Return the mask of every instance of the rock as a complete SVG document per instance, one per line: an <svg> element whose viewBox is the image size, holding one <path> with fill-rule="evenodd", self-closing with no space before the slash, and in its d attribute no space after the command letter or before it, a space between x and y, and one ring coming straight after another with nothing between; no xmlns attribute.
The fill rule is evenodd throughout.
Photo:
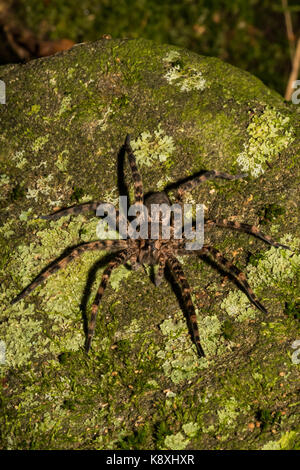
<svg viewBox="0 0 300 470"><path fill-rule="evenodd" d="M0 79L6 83L6 104L0 104L1 219L0 238L1 257L0 266L1 291L0 330L3 390L2 448L19 448L172 449L172 444L189 449L259 449L263 447L293 448L295 444L296 408L296 364L291 360L299 313L296 270L300 263L298 222L299 122L296 106L289 104L254 77L215 58L200 56L185 50L144 40L103 40L94 43L77 45L69 51L23 64L0 67ZM103 200L117 204L119 194L132 184L126 162L124 183L119 152L127 133L130 133L146 192L160 190L200 171L213 169L234 174L246 171L250 176L242 180L230 181L213 180L201 185L187 197L187 202L204 203L209 218L224 218L257 225L273 238L291 246L293 251L276 249L249 235L226 229L210 230L206 238L245 272L252 287L268 310L267 316L255 309L233 283L212 266L192 256L181 261L192 289L206 359L199 359L192 344L180 306L171 285L165 281L156 289L146 273L130 271L124 267L115 272L102 301L92 350L87 358L83 350L86 323L107 257L102 253L87 253L48 279L21 302L10 307L10 300L33 280L36 275L69 247L96 238L97 218L79 215L52 221L37 218L62 207L91 200ZM260 427L249 429L249 423L260 421Z"/></svg>

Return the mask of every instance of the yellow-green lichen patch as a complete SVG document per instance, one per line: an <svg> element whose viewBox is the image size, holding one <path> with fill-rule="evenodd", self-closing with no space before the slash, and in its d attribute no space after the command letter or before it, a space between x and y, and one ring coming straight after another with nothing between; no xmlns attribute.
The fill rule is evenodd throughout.
<svg viewBox="0 0 300 470"><path fill-rule="evenodd" d="M8 194L10 190L10 178L9 176L5 174L1 174L0 177L0 201L6 199Z"/></svg>
<svg viewBox="0 0 300 470"><path fill-rule="evenodd" d="M58 116L62 116L65 113L71 109L72 97L69 95L66 96L65 95L61 101L61 103L60 108L58 112Z"/></svg>
<svg viewBox="0 0 300 470"><path fill-rule="evenodd" d="M137 163L140 165L151 166L157 161L162 162L166 162L171 155L175 149L174 139L170 136L167 136L159 124L157 131L156 129L152 135L147 131L143 132L140 137L136 139L131 141L131 145L136 157Z"/></svg>
<svg viewBox="0 0 300 470"><path fill-rule="evenodd" d="M221 307L226 311L229 316L233 317L236 321L241 322L247 320L254 319L256 315L256 311L254 306L251 303L248 298L244 293L239 290L231 291L226 298L222 301Z"/></svg>
<svg viewBox="0 0 300 470"><path fill-rule="evenodd" d="M186 322L180 319L176 321L167 318L160 326L162 333L166 338L165 346L163 350L158 351L157 357L163 360L162 366L165 373L175 384L188 380L195 376L199 368L199 362L206 361L203 359L199 359L197 356L196 351L187 332Z"/></svg>
<svg viewBox="0 0 300 470"><path fill-rule="evenodd" d="M30 116L31 116L39 113L40 109L40 105L36 104L31 106L31 110L27 113L29 117Z"/></svg>
<svg viewBox="0 0 300 470"><path fill-rule="evenodd" d="M295 431L290 431L283 434L280 439L276 441L275 440L267 442L262 448L262 450L297 450L299 447L299 436L297 432Z"/></svg>
<svg viewBox="0 0 300 470"><path fill-rule="evenodd" d="M247 266L247 277L248 281L256 294L262 289L273 287L279 288L283 285L287 286L287 283L293 279L300 267L300 255L284 249L272 247L260 257L255 267L252 263ZM255 318L256 310L243 292L239 291L231 291L221 304L221 306L230 316L234 317L236 321L241 322L247 319L251 319ZM288 245L293 249L297 250L300 244L300 240L288 234L281 238L280 243Z"/></svg>
<svg viewBox="0 0 300 470"><path fill-rule="evenodd" d="M166 436L164 443L164 444L167 449L174 450L184 450L187 446L189 444L190 440L185 437L181 432L178 432L177 434L171 435Z"/></svg>
<svg viewBox="0 0 300 470"><path fill-rule="evenodd" d="M38 295L41 299L44 313L35 310L31 303L25 309L28 299L12 307L5 307L10 311L8 323L4 321L2 330L6 332L2 339L8 343L8 358L10 365L19 365L27 362L32 355L43 355L46 351L57 355L62 351L77 351L82 348L85 339L82 324L82 314L80 306L88 277L88 272L106 253L102 251L94 251L85 253L73 261L64 269L48 277L46 281L31 294L32 297ZM37 231L35 243L19 246L8 267L8 271L19 278L22 283L20 290L31 282L49 262L53 260L68 247L84 242L97 239L96 230L98 219L94 218L87 222L84 217L80 216L66 223L67 217L54 222L49 222L50 228ZM122 266L111 273L110 284L114 290L118 290L122 280L127 278L132 272L128 269ZM93 301L105 265L98 271L91 289L89 304ZM47 327L49 339L44 336L44 321L51 324ZM33 222L37 225L42 223L38 221ZM5 316L5 309L1 315ZM11 298L15 295L10 292Z"/></svg>
<svg viewBox="0 0 300 470"><path fill-rule="evenodd" d="M60 171L65 172L67 171L68 163L68 159L69 151L68 149L64 149L57 157L55 164Z"/></svg>
<svg viewBox="0 0 300 470"><path fill-rule="evenodd" d="M25 308L23 301L18 307L10 308L8 314L8 309L2 309L1 316L3 319L0 325L0 339L4 342L6 349L5 362L1 365L6 368L15 367L19 367L44 354L48 351L49 339L43 335L43 321L35 319L34 312L33 304ZM1 293L2 301L7 293ZM7 313L7 319L4 318Z"/></svg>
<svg viewBox="0 0 300 470"><path fill-rule="evenodd" d="M22 169L23 169L28 162L28 161L25 157L25 150L19 150L13 154L11 158L12 160L15 164L17 168Z"/></svg>
<svg viewBox="0 0 300 470"><path fill-rule="evenodd" d="M189 422L185 424L182 427L183 430L186 435L191 438L195 437L200 428L198 424L193 422Z"/></svg>
<svg viewBox="0 0 300 470"><path fill-rule="evenodd" d="M132 271L123 265L119 267L112 273L110 280L110 285L111 285L113 289L117 291L119 289L121 281L126 279L131 275Z"/></svg>
<svg viewBox="0 0 300 470"><path fill-rule="evenodd" d="M225 404L225 406L221 408L217 411L218 418L220 426L223 426L227 428L227 429L234 428L236 424L236 419L239 415L239 411L238 410L239 406L235 398L236 397L231 397Z"/></svg>
<svg viewBox="0 0 300 470"><path fill-rule="evenodd" d="M8 239L14 234L13 225L14 227L14 222L13 220L9 220L3 224L0 228L0 241L2 236L4 239Z"/></svg>
<svg viewBox="0 0 300 470"><path fill-rule="evenodd" d="M57 354L63 350L75 351L81 348L84 342L80 305L89 270L97 260L101 259L103 252L87 252L71 263L64 269L52 275L39 287L31 294L31 298L38 294L41 299L44 310L34 310L32 304L27 305L28 299L22 301L14 306L4 305L1 317L8 318L2 324L2 329L5 334L3 338L7 343L7 355L12 364L21 364L28 361L31 355L43 355L46 351ZM36 241L28 245L19 246L6 268L13 278L21 280L20 290L31 282L49 262L53 260L68 247L97 238L95 237L97 218L86 223L84 218L80 216L66 224L66 218L49 222L50 227L36 232ZM49 320L51 324L47 329L49 340L44 334L44 329ZM99 284L101 274L99 272L95 282ZM8 294L12 297L17 292L12 293L11 288ZM34 221L35 224L40 225L40 221ZM93 286L92 292L94 292L97 286Z"/></svg>
<svg viewBox="0 0 300 470"><path fill-rule="evenodd" d="M49 134L47 134L42 136L41 136L36 139L32 145L32 150L37 153L44 147L49 140Z"/></svg>
<svg viewBox="0 0 300 470"><path fill-rule="evenodd" d="M98 128L99 126L103 132L106 128L108 127L108 120L113 111L113 109L109 106L103 113L101 120L100 118L96 123Z"/></svg>
<svg viewBox="0 0 300 470"><path fill-rule="evenodd" d="M238 155L237 162L242 170L250 173L253 177L257 177L264 173L268 162L269 163L275 158L294 141L294 132L289 123L290 119L284 116L278 111L276 111L267 105L262 115L258 113L253 115L251 122L247 128L248 140L244 145L244 150Z"/></svg>
<svg viewBox="0 0 300 470"><path fill-rule="evenodd" d="M49 174L46 176L41 176L36 179L31 186L27 189L26 198L30 200L32 198L35 202L39 202L41 198L47 198L49 206L59 206L62 200L65 196L65 194L67 183L63 186L55 185L53 184L54 176L53 174Z"/></svg>
<svg viewBox="0 0 300 470"><path fill-rule="evenodd" d="M10 179L9 176L8 176L5 174L1 174L0 177L0 187L4 186L9 184Z"/></svg>
<svg viewBox="0 0 300 470"><path fill-rule="evenodd" d="M157 357L163 360L162 366L166 375L176 384L189 380L197 375L201 369L206 369L209 365L208 359L215 355L222 355L225 351L225 341L222 335L222 324L215 315L203 317L203 311L199 314L196 308L200 335L201 344L206 354L206 358L199 358L190 336L187 332L187 323L179 317L179 313L174 319L166 319L160 326L162 333L166 338L165 347L157 353Z"/></svg>
<svg viewBox="0 0 300 470"><path fill-rule="evenodd" d="M249 281L253 287L272 286L286 284L288 281L293 279L300 267L300 256L297 252L300 246L300 239L292 237L289 233L280 239L280 243L287 245L296 252L284 249L272 247L268 250L258 262L257 266L249 265L248 270L248 275Z"/></svg>
<svg viewBox="0 0 300 470"><path fill-rule="evenodd" d="M203 91L207 85L206 81L203 76L201 71L196 69L195 67L184 65L181 59L179 52L175 51L171 51L164 59L164 62L168 65L168 70L164 76L168 83L173 84L179 88L181 92L195 90Z"/></svg>

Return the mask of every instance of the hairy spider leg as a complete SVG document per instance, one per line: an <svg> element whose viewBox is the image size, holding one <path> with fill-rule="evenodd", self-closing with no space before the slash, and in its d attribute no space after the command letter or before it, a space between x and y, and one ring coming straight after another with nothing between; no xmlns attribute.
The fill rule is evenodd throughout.
<svg viewBox="0 0 300 470"><path fill-rule="evenodd" d="M48 220L57 220L62 217L70 215L77 215L94 211L96 211L97 207L102 203L100 202L87 202L89 203L84 203L77 205L72 206L62 209L55 211L55 212L48 215L39 216L38 218Z"/></svg>
<svg viewBox="0 0 300 470"><path fill-rule="evenodd" d="M116 256L113 260L109 262L103 273L101 282L97 291L91 310L91 317L88 328L88 333L85 348L86 352L88 353L90 349L92 340L94 334L96 323L97 316L99 305L105 289L107 286L110 277L113 270L126 262L130 258L132 253L128 249L116 255Z"/></svg>
<svg viewBox="0 0 300 470"><path fill-rule="evenodd" d="M164 276L164 272L166 261L166 259L164 255L160 255L158 263L158 270L155 274L154 280L156 288L157 287L161 284Z"/></svg>
<svg viewBox="0 0 300 470"><path fill-rule="evenodd" d="M94 250L106 250L117 251L123 249L127 247L127 241L123 240L104 240L102 241L97 241L87 242L73 248L70 253L58 261L48 268L35 278L33 282L27 286L24 290L11 301L11 304L14 304L29 294L39 285L44 281L51 275L61 269L63 269L72 261L77 258L81 256L84 252Z"/></svg>
<svg viewBox="0 0 300 470"><path fill-rule="evenodd" d="M176 200L181 200L185 192L191 191L197 186L202 183L210 179L221 178L221 179L232 180L241 179L247 176L247 173L237 174L238 175L233 175L215 170L211 170L206 172L199 176L194 177L194 178L186 182L179 185L177 191L177 195Z"/></svg>
<svg viewBox="0 0 300 470"><path fill-rule="evenodd" d="M105 202L92 202L84 203L59 210L51 214L43 216L39 216L38 218L48 220L57 220L62 217L70 215L77 215L91 212L95 212L100 204L105 204ZM119 224L122 219L123 226L128 225L128 220L124 221L124 215L120 214L119 210L115 208L116 216L116 225L117 231L119 228Z"/></svg>
<svg viewBox="0 0 300 470"><path fill-rule="evenodd" d="M140 267L141 266L139 262L137 261L138 255L136 252L135 254L131 255L129 260L131 265L131 269L134 271L137 271Z"/></svg>
<svg viewBox="0 0 300 470"><path fill-rule="evenodd" d="M135 203L141 205L142 205L144 200L143 185L141 176L137 167L136 160L132 148L130 144L130 136L131 135L127 134L124 145L126 151L128 155L128 158L132 173L133 183L134 181Z"/></svg>
<svg viewBox="0 0 300 470"><path fill-rule="evenodd" d="M199 356L204 358L205 354L201 345L195 309L192 301L191 294L191 290L180 263L177 258L171 255L168 255L167 260L167 264L170 268L176 282L179 286L186 310L188 323L192 336L195 345Z"/></svg>
<svg viewBox="0 0 300 470"><path fill-rule="evenodd" d="M221 219L213 220L209 219L205 221L204 227L215 226L228 228L234 230L238 230L252 235L277 248L282 248L287 249L292 251L290 247L286 245L281 244L275 241L269 236L261 232L258 227L244 223L242 223L235 221L230 221L226 219Z"/></svg>
<svg viewBox="0 0 300 470"><path fill-rule="evenodd" d="M201 257L204 255L211 255L214 260L226 271L234 278L237 284L240 288L247 296L252 303L261 311L266 314L268 313L266 309L260 302L254 293L247 281L245 274L230 261L225 258L224 255L215 248L211 246L204 246L201 250L197 251L190 251L186 254L190 254L194 253L197 254Z"/></svg>

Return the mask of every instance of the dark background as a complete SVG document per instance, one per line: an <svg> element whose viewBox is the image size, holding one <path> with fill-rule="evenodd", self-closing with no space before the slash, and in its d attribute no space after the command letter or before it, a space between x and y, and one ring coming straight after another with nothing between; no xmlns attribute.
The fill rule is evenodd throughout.
<svg viewBox="0 0 300 470"><path fill-rule="evenodd" d="M153 0L84 0L80 1L64 0L0 0L0 64L20 61L51 54L70 47L75 43L96 40L107 34L115 38L132 38L143 37L161 43L167 43L185 47L200 54L218 57L255 75L271 88L284 95L291 70L291 65L300 29L300 2L289 0Z"/></svg>

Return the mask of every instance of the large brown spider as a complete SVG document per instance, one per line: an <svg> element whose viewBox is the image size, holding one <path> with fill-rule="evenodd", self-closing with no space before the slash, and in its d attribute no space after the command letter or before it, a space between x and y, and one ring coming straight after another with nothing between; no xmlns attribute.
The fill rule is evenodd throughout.
<svg viewBox="0 0 300 470"><path fill-rule="evenodd" d="M227 272L255 306L264 313L267 313L265 307L261 304L248 284L245 274L229 261L215 248L209 245L204 245L200 250L192 251L186 249L186 240L184 235L178 240L171 231L171 239L163 239L160 235L158 239L144 238L120 240L99 240L84 243L71 249L70 253L47 268L11 302L13 304L26 296L53 273L66 266L73 260L89 250L109 250L118 254L109 262L103 273L101 282L91 309L91 317L88 328L85 349L87 353L90 348L95 329L96 319L99 305L113 269L129 261L134 269L141 265L158 265L158 269L155 275L155 286L161 284L166 264L169 269L175 282L179 287L190 333L195 344L200 357L205 355L201 345L195 310L191 296L191 290L180 263L175 255L183 255L196 254L205 261L210 256L217 266ZM154 193L144 198L142 181L130 143L130 136L127 135L123 147L123 151L127 152L134 184L135 204L141 206L145 203L150 215L149 220L151 220L151 205L164 203L171 206L170 199L164 191ZM289 249L290 248L272 240L269 236L264 234L255 226L223 219L214 220L206 219L204 227L218 226L245 232L259 238L270 245ZM220 178L228 180L242 179L246 174L232 175L212 170L177 185L176 202L182 205L183 194L193 189L199 184L209 179ZM89 202L63 209L41 218L55 220L63 216L93 211L102 203L99 202ZM117 225L120 222L122 215L117 211ZM125 223L129 223L128 218Z"/></svg>

